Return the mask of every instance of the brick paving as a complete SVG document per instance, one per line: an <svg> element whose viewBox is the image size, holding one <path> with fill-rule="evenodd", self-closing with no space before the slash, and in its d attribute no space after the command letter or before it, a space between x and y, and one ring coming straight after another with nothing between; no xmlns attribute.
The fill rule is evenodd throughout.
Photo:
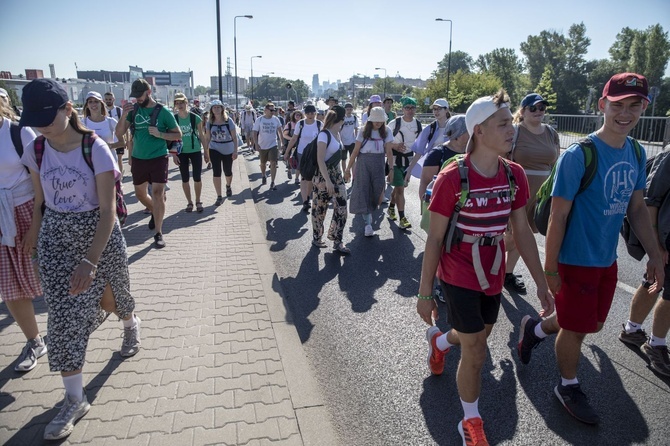
<svg viewBox="0 0 670 446"><path fill-rule="evenodd" d="M92 410L77 423L73 433L63 444L199 445L210 444L265 445L337 445L337 438L311 369L287 311L252 198L243 157L234 164L233 196L217 209L211 171L203 172L204 213L187 213L177 167L171 166L164 234L167 247L159 251L153 247L153 232L147 229L148 218L134 196L128 175L123 182L130 214L124 232L128 246L132 293L136 301L136 313L141 319L142 349L135 357L124 359L118 354L122 338L122 325L113 315L90 337L83 379ZM57 414L54 406L64 397L60 374L50 372L44 356L36 368L25 374L15 373L12 367L26 340L4 306L0 305L0 332L3 340L0 350L0 443L16 445L41 444L44 426ZM35 301L37 320L43 335L46 330L46 306L42 298Z"/></svg>

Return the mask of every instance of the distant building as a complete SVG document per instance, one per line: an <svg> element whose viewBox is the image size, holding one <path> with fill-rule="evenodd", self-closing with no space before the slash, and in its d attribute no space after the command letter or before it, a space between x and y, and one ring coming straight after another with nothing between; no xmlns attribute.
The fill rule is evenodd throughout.
<svg viewBox="0 0 670 446"><path fill-rule="evenodd" d="M230 74L222 75L222 85L224 92L229 92L234 94L235 90L235 81L236 77ZM242 96L249 86L248 80L244 78L237 78L239 83L238 84L238 93ZM218 76L210 76L210 86L213 92L219 89Z"/></svg>
<svg viewBox="0 0 670 446"><path fill-rule="evenodd" d="M314 74L312 80L312 88L311 88L314 95L318 96L319 95L321 90L319 80L319 76L318 74Z"/></svg>

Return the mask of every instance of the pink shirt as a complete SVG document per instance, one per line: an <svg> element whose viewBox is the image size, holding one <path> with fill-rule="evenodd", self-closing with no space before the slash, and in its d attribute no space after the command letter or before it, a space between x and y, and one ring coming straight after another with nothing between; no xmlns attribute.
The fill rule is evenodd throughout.
<svg viewBox="0 0 670 446"><path fill-rule="evenodd" d="M53 149L46 140L40 171L40 177L46 205L50 209L60 212L84 212L98 208L99 204L94 173L85 161L81 147L65 153L59 152ZM120 178L120 172L114 155L105 142L101 138L97 138L92 147L92 163L96 174L110 171L114 171L115 180ZM22 160L23 164L33 171L37 171L33 141L26 147Z"/></svg>

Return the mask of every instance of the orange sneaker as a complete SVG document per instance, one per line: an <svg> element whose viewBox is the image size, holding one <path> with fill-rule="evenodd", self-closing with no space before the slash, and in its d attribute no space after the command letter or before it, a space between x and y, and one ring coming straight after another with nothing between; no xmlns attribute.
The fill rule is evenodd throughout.
<svg viewBox="0 0 670 446"><path fill-rule="evenodd" d="M458 425L458 430L463 440L463 446L487 446L489 445L484 432L482 419L477 417L478 418L472 418L460 421Z"/></svg>
<svg viewBox="0 0 670 446"><path fill-rule="evenodd" d="M426 331L426 336L429 346L428 356L427 360L429 369L433 375L440 375L443 373L446 353L448 353L449 349L442 351L436 347L436 339L442 334L436 326L432 326Z"/></svg>

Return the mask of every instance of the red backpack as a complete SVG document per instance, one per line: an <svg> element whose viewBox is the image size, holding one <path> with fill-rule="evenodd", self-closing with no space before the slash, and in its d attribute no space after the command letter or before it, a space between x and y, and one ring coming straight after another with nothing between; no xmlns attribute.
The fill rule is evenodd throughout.
<svg viewBox="0 0 670 446"><path fill-rule="evenodd" d="M127 208L124 199L120 180L115 180L116 213L121 226L125 224L128 214ZM92 147L94 142L97 138L97 135L90 133L85 133L82 138L82 154L86 163L95 175L95 172L92 161ZM45 141L46 139L42 134L35 139L34 144L35 158L38 169L38 172L40 170L45 147Z"/></svg>

